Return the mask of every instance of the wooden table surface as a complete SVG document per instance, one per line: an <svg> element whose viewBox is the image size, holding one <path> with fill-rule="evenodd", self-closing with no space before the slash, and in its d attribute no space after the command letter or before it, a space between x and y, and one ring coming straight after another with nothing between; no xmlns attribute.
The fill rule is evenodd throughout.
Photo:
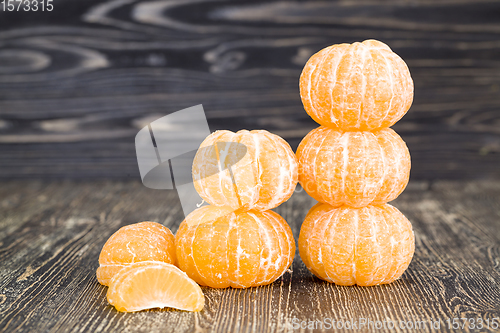
<svg viewBox="0 0 500 333"><path fill-rule="evenodd" d="M193 313L170 310L153 310L136 313L118 313L106 300L106 288L98 283L95 274L98 264L98 255L106 239L121 226L144 220L158 221L175 231L184 216L175 191L159 191L147 189L139 182L86 181L78 182L8 181L0 187L1 226L0 231L0 330L8 332L221 332L288 332L304 321L329 319L358 322L362 320L400 322L422 325L422 331L438 332L430 328L430 320L441 320L441 331L449 331L446 320L456 318L482 319L484 323L500 317L500 201L500 181L470 181L412 182L407 189L394 203L411 221L415 232L416 248L413 260L401 279L389 285L370 287L342 287L319 280L308 272L297 253L291 271L269 286L243 290L203 288L207 304L201 312ZM302 220L314 201L303 192L295 193L290 200L276 209L289 223L297 240ZM415 331L399 328L395 331ZM361 331L372 331L363 326Z"/></svg>

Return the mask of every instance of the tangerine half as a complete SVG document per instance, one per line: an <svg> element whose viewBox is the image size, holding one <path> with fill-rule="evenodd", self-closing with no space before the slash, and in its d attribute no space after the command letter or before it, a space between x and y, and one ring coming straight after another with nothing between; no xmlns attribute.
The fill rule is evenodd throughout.
<svg viewBox="0 0 500 333"><path fill-rule="evenodd" d="M212 149L199 149L194 159L192 171L195 189L204 200L212 205L219 206L227 206L237 209L244 206L248 209L266 210L274 208L290 198L298 181L298 168L296 158L288 143L280 137L265 130L242 130L235 133L225 130L213 132L204 140L200 147L212 147ZM237 160L241 147L246 147L246 152L242 158ZM231 145L232 141L240 145Z"/></svg>
<svg viewBox="0 0 500 333"><path fill-rule="evenodd" d="M102 249L99 258L99 267L96 274L99 282L104 285L108 286L111 279L117 272L133 263L144 261L159 261L171 264L176 264L175 251L174 236L170 230L161 224L154 222L141 222L122 227L107 240Z"/></svg>
<svg viewBox="0 0 500 333"><path fill-rule="evenodd" d="M345 206L335 208L326 204L319 203L310 209L302 225L299 238L299 252L302 259L308 269L319 278L340 285L352 285L369 286L390 283L401 276L410 263L414 253L414 237L411 224L399 210L388 204L358 208L353 208Z"/></svg>
<svg viewBox="0 0 500 333"><path fill-rule="evenodd" d="M179 266L188 276L201 285L217 288L245 288L269 284L279 278L292 263L295 252L295 242L290 228L284 219L279 215L272 211L240 210L236 211L229 207L220 207L207 205L197 209L188 215L181 224L176 235L176 250Z"/></svg>
<svg viewBox="0 0 500 333"><path fill-rule="evenodd" d="M111 279L107 295L108 302L115 307L118 311L127 312L133 312L148 309L169 307L189 311L199 311L203 309L204 305L204 296L200 287L183 272L175 266L164 262L154 261L144 261L131 264L121 270Z"/></svg>
<svg viewBox="0 0 500 333"><path fill-rule="evenodd" d="M325 126L336 127L346 131L368 131L391 126L404 116L412 104L413 98L413 82L408 68L405 62L384 43L374 40L366 40L360 43L332 45L319 51L308 60L300 76L300 94L306 112L318 123Z"/></svg>
<svg viewBox="0 0 500 333"><path fill-rule="evenodd" d="M409 180L411 161L410 155L405 143L397 133L389 128L371 132L345 132L335 129L321 126L308 133L301 142L297 150L297 155L299 163L299 182L308 194L318 201L337 207L344 204L354 207L361 207L371 204L381 204L395 199L405 188Z"/></svg>

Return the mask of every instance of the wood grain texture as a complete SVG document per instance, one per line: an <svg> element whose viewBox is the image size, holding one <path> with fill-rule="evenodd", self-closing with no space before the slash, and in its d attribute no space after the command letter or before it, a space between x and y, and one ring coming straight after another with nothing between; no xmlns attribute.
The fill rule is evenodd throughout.
<svg viewBox="0 0 500 333"><path fill-rule="evenodd" d="M48 177L53 178L139 178L134 148L134 135L147 121L192 105L203 104L212 129L266 129L283 136L295 149L302 137L316 125L303 110L298 91L298 78L302 67L310 55L328 45L374 38L387 42L408 64L415 83L415 101L409 112L394 128L408 144L413 158L412 180L500 178L500 61L500 2L488 0L405 1L399 0L379 1L212 1L56 0L53 12L33 13L0 12L0 178Z"/></svg>
<svg viewBox="0 0 500 333"><path fill-rule="evenodd" d="M320 320L327 318L346 320L369 319L373 321L381 320L427 321L426 328L418 331L437 332L429 327L429 318L442 320L441 332L451 331L443 322L449 318L474 318L491 319L500 317L500 235L498 225L500 217L500 181L467 181L411 182L408 188L393 204L401 210L413 224L416 240L415 257L402 278L389 285L370 287L342 287L319 280L308 272L297 253L291 271L269 286L243 290L203 288L206 298L206 307L201 313L192 313L170 310L153 310L130 314L116 312L106 301L106 287L100 285L95 276L99 252L107 238L121 226L144 220L157 221L176 231L183 216L175 191L152 191L136 181L121 182L99 181L5 181L0 187L0 332L272 332L292 332L294 320ZM289 223L297 240L302 220L314 201L302 191L294 194L290 200L276 209ZM399 332L416 331L407 329L395 329Z"/></svg>

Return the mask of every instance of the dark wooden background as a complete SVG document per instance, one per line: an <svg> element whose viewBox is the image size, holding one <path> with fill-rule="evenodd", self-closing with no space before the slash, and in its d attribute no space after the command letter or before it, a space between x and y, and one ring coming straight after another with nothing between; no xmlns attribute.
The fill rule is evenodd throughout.
<svg viewBox="0 0 500 333"><path fill-rule="evenodd" d="M500 2L476 0L416 1L391 0L335 1L178 1L168 2L81 0L54 0L54 12L0 12L0 178L139 178L134 146L134 135L148 121L192 105L203 104L212 129L267 129L283 136L295 149L302 137L316 125L303 110L298 91L298 78L303 65L311 54L328 45L374 38L386 42L407 62L415 83L415 100L409 112L394 128L406 141L412 154L413 166L411 176L413 180L500 178Z"/></svg>

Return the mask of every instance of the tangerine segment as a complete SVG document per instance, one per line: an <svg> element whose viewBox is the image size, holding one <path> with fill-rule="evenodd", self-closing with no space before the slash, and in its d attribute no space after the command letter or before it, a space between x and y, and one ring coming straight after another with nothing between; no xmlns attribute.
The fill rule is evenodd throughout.
<svg viewBox="0 0 500 333"><path fill-rule="evenodd" d="M188 311L201 311L204 306L204 296L200 287L182 271L175 266L164 262L152 261L145 261L131 264L121 270L111 279L107 295L108 302L115 307L118 311L127 312L133 312L147 309L168 307Z"/></svg>
<svg viewBox="0 0 500 333"><path fill-rule="evenodd" d="M390 283L400 277L409 265L414 253L414 237L411 224L399 210L388 204L358 208L353 208L345 206L335 208L326 204L318 203L308 213L302 225L299 240L299 253L307 268L315 275L324 280L341 285L352 285L369 286Z"/></svg>
<svg viewBox="0 0 500 333"><path fill-rule="evenodd" d="M318 123L325 126L335 127L348 131L365 131L392 126L407 112L413 102L413 82L408 68L405 62L384 43L374 40L366 40L350 44L338 44L330 46L313 55L307 62L300 76L300 94L306 112Z"/></svg>
<svg viewBox="0 0 500 333"><path fill-rule="evenodd" d="M120 270L132 263L144 261L160 261L176 265L174 236L170 230L161 224L154 222L141 222L130 225L121 228L116 232L107 240L102 249L99 258L99 267L96 274L99 282L104 285L109 285L111 278Z"/></svg>
<svg viewBox="0 0 500 333"><path fill-rule="evenodd" d="M204 149L199 149L195 157L192 170L195 189L204 200L215 206L228 206L234 209L245 207L249 209L266 210L274 208L289 199L293 192L298 181L298 169L296 157L287 142L280 137L264 130L242 130L235 133L224 130L214 132L206 138L199 148L208 147ZM242 145L246 146L246 153L240 160L236 161L236 156L240 156L240 152L235 150L241 149ZM236 145L230 143L240 143Z"/></svg>
<svg viewBox="0 0 500 333"><path fill-rule="evenodd" d="M380 204L396 199L408 184L411 165L411 158L405 143L398 134L389 128L371 132L346 132L322 126L310 131L298 146L297 153L299 164L299 181L308 194L317 200L337 207L344 204L354 207L361 207L371 204Z"/></svg>
<svg viewBox="0 0 500 333"><path fill-rule="evenodd" d="M281 276L292 263L295 252L295 242L290 228L284 219L274 211L266 211L262 212L254 210L244 211L240 210L236 211L229 207L220 207L207 205L197 209L187 216L180 226L176 236L176 250L179 266L188 276L201 285L217 288L245 288L262 285L270 284Z"/></svg>

